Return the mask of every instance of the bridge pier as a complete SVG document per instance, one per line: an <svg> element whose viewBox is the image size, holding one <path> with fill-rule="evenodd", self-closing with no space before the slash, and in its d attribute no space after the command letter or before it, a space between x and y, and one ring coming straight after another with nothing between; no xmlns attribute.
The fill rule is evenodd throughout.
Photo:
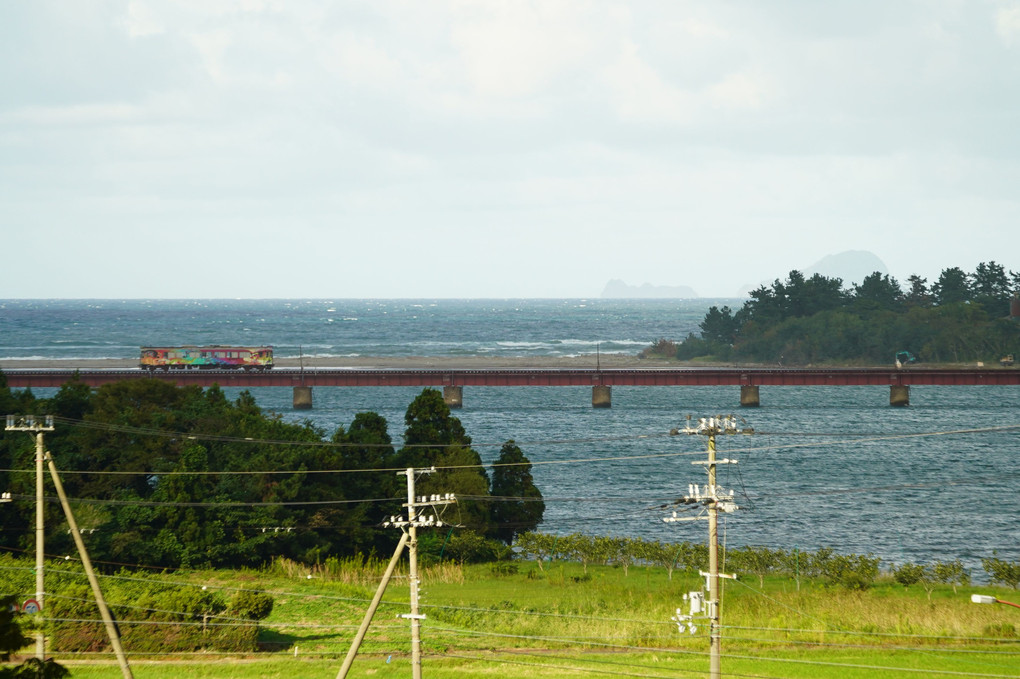
<svg viewBox="0 0 1020 679"><path fill-rule="evenodd" d="M611 386L601 385L592 386L592 408L611 408Z"/></svg>
<svg viewBox="0 0 1020 679"><path fill-rule="evenodd" d="M293 409L311 409L313 405L312 392L312 386L293 386Z"/></svg>
<svg viewBox="0 0 1020 679"><path fill-rule="evenodd" d="M759 385L742 385L740 388L740 407L760 407L759 389Z"/></svg>
<svg viewBox="0 0 1020 679"><path fill-rule="evenodd" d="M903 385L892 385L890 388L890 406L901 407L909 406L909 386Z"/></svg>
<svg viewBox="0 0 1020 679"><path fill-rule="evenodd" d="M443 387L443 399L445 404L451 409L460 409L463 405L463 386L458 386L449 385Z"/></svg>

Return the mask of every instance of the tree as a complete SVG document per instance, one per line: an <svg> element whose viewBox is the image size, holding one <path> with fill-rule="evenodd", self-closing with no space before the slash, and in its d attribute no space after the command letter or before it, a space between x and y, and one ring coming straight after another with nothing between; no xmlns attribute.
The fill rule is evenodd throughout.
<svg viewBox="0 0 1020 679"><path fill-rule="evenodd" d="M972 283L972 290L975 296L997 299L1007 299L1011 293L1011 286L1009 278L1003 266L993 261L985 263L979 263L971 277Z"/></svg>
<svg viewBox="0 0 1020 679"><path fill-rule="evenodd" d="M408 407L405 414L404 446L401 450L400 458L403 466L415 468L433 466L446 446L470 446L471 440L458 418L452 416L450 408L444 401L441 393L437 389L426 388L412 402Z"/></svg>
<svg viewBox="0 0 1020 679"><path fill-rule="evenodd" d="M533 482L530 461L512 439L503 444L493 469L490 493L494 500L492 507L492 519L494 523L495 536L507 544L511 544L518 533L533 531L542 521L545 507L541 492Z"/></svg>
<svg viewBox="0 0 1020 679"><path fill-rule="evenodd" d="M810 316L819 312L840 309L846 304L847 296L842 287L843 281L839 278L829 278L817 273L806 279L801 271L793 270L789 274L785 283L775 280L770 289L763 285L749 293L750 299L735 317L740 320L751 320L759 323L772 324L789 318Z"/></svg>
<svg viewBox="0 0 1020 679"><path fill-rule="evenodd" d="M787 288L791 314L798 317L810 316L823 311L830 311L842 308L847 300L847 296L843 289L843 281L839 278L829 278L817 273L805 280L802 275L795 279L794 274L800 272L791 272Z"/></svg>
<svg viewBox="0 0 1020 679"><path fill-rule="evenodd" d="M704 319L699 325L704 339L713 342L729 345L733 343L739 329L739 324L728 306L724 306L720 309L713 305L708 311Z"/></svg>
<svg viewBox="0 0 1020 679"><path fill-rule="evenodd" d="M32 642L22 632L16 620L15 608L17 603L17 598L13 595L0 596L0 662L8 662L12 654ZM31 658L12 668L0 668L0 677L22 677L26 679L62 679L70 676L70 672L64 667L51 659L42 660Z"/></svg>
<svg viewBox="0 0 1020 679"><path fill-rule="evenodd" d="M481 535L488 536L492 530L490 509L486 501L490 491L489 479L478 453L470 447L471 441L459 419L453 416L438 390L426 388L409 405L405 414L405 444L398 456L401 466L419 469L435 466L438 471L422 479L417 486L419 493L453 493L458 495L457 522Z"/></svg>
<svg viewBox="0 0 1020 679"><path fill-rule="evenodd" d="M931 295L927 287L927 279L916 275L910 275L907 280L910 286L904 297L905 303L911 307L927 307L931 305L932 301Z"/></svg>
<svg viewBox="0 0 1020 679"><path fill-rule="evenodd" d="M969 278L965 272L958 267L951 267L942 271L938 280L932 286L932 294L936 305L940 306L955 303L971 301L972 295Z"/></svg>
<svg viewBox="0 0 1020 679"><path fill-rule="evenodd" d="M903 293L896 279L876 271L864 278L860 285L854 283L853 288L854 305L861 310L896 310L900 305L903 298Z"/></svg>
<svg viewBox="0 0 1020 679"><path fill-rule="evenodd" d="M993 261L986 263L979 263L971 277L973 300L983 305L992 317L1000 317L1008 315L1009 309L1009 300L1011 296L1012 288L1009 278L1003 266Z"/></svg>
<svg viewBox="0 0 1020 679"><path fill-rule="evenodd" d="M0 661L7 662L13 653L30 643L31 639L23 634L15 619L15 607L18 599L13 595L0 596Z"/></svg>

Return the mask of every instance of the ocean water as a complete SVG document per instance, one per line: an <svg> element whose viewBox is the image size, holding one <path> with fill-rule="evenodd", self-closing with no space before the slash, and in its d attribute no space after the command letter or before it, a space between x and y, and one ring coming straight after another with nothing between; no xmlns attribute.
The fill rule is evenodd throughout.
<svg viewBox="0 0 1020 679"><path fill-rule="evenodd" d="M185 344L274 345L278 357L411 356L571 356L590 353L636 353L660 337L682 337L695 330L710 304L738 306L740 300L653 300L634 302L616 300L337 300L0 300L0 358L136 358L142 345Z"/></svg>
<svg viewBox="0 0 1020 679"><path fill-rule="evenodd" d="M1001 558L1020 560L1020 392L1014 387L912 387L910 407L891 409L887 387L761 387L761 408L740 410L736 387L613 387L611 409L592 409L590 387L464 387L464 408L456 412L486 462L495 458L503 441L514 438L534 464L534 478L548 501L543 530L675 540L704 540L706 522L664 523L672 500L687 493L688 483L705 483L704 468L691 463L705 459L705 438L668 435L687 417L732 413L744 419L755 435L719 437L719 457L739 460L719 468L720 485L734 490L740 510L724 518L719 535L728 544L810 549L826 546L845 553L871 553L890 563L962 559L981 581L980 560L996 551ZM141 344L215 343L274 344L280 356L415 356L419 355L562 356L594 353L635 353L660 337L680 339L695 329L710 304L739 306L739 300L638 301L596 300L474 300L0 301L0 358L134 358ZM407 388L316 388L311 411L293 411L290 388L253 389L260 406L292 421L310 420L328 431L349 424L357 412L376 411L388 419L391 435L399 442L404 411L419 390Z"/></svg>

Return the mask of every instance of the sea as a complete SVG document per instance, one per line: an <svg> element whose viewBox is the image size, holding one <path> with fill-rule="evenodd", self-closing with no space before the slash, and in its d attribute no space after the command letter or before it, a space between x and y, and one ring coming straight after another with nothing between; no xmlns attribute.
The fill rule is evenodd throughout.
<svg viewBox="0 0 1020 679"><path fill-rule="evenodd" d="M737 387L616 387L610 409L592 409L590 387L464 387L464 407L456 412L486 464L495 459L503 442L513 438L533 464L533 476L548 506L541 530L558 534L579 533L674 541L705 541L707 521L663 521L672 517L697 519L698 510L674 502L705 482L706 437L669 433L694 418L731 414L752 433L718 437L719 484L733 494L738 510L723 515L719 537L729 548L750 545L806 550L828 547L842 553L881 557L883 566L961 559L977 582L986 579L980 560L990 556L1020 561L1020 389L1005 386L911 387L909 408L891 408L888 387L761 387L761 407L740 409ZM591 357L637 353L660 338L679 340L696 331L710 305L740 307L742 300L628 300L596 299L224 300L0 300L0 359L134 359L141 345L206 344L274 345L278 357L400 357ZM374 411L387 418L391 435L399 444L406 407L421 390L401 387L315 388L313 410L293 410L291 388L251 389L262 409L294 422L310 421L328 432L349 424L357 412Z"/></svg>

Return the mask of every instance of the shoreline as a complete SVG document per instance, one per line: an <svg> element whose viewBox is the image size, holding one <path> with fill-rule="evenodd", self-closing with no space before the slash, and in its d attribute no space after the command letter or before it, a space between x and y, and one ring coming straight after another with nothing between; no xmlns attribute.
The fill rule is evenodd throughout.
<svg viewBox="0 0 1020 679"><path fill-rule="evenodd" d="M303 365L305 369L326 368L398 368L403 369L426 368L462 369L497 368L594 368L675 367L689 364L661 357L640 358L636 355L614 354L592 354L578 356L540 356L536 357L518 356L394 356L382 357L378 356L282 358L275 359L275 366L283 368L299 368ZM0 371L12 369L50 369L63 370L86 369L107 369L112 370L138 368L139 359L65 359L41 358L37 359L0 359Z"/></svg>

